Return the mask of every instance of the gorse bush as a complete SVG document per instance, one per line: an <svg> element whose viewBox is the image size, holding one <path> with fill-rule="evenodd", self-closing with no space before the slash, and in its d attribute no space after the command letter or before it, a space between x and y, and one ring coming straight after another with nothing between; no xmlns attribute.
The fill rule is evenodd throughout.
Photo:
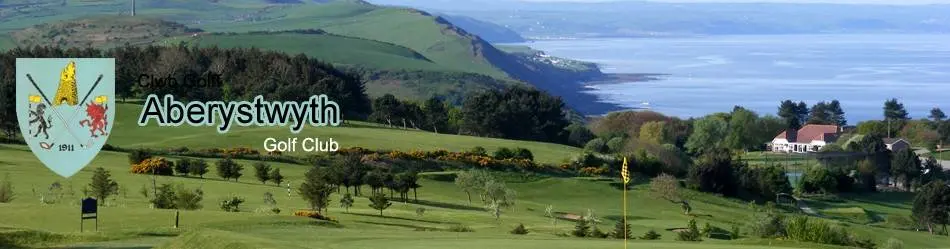
<svg viewBox="0 0 950 249"><path fill-rule="evenodd" d="M131 166L131 173L140 174L146 174L163 175L168 176L172 175L174 171L172 163L164 158L156 157L151 157Z"/></svg>

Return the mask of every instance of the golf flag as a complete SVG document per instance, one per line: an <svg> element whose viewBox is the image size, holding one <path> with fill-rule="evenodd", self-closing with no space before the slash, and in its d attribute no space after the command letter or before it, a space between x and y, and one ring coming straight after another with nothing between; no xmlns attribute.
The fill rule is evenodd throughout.
<svg viewBox="0 0 950 249"><path fill-rule="evenodd" d="M623 159L623 163L621 171L621 174L624 184L627 184L630 180L628 169L628 166L627 159L625 156Z"/></svg>

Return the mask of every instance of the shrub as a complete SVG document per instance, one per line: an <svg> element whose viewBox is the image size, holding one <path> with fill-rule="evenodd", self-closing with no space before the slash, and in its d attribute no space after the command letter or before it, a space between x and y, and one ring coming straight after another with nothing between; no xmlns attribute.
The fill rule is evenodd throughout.
<svg viewBox="0 0 950 249"><path fill-rule="evenodd" d="M589 233L590 226L588 225L587 221L583 219L580 219L576 222L574 230L572 231L572 235L576 236L577 237L586 237Z"/></svg>
<svg viewBox="0 0 950 249"><path fill-rule="evenodd" d="M15 197L14 191L11 180L9 178L9 174L7 174L1 182L0 180L0 203L7 203L12 202Z"/></svg>
<svg viewBox="0 0 950 249"><path fill-rule="evenodd" d="M624 146L624 142L625 142L623 137L618 136L612 138L606 142L605 146L606 146L608 152L616 153L620 152L623 148Z"/></svg>
<svg viewBox="0 0 950 249"><path fill-rule="evenodd" d="M677 240L682 241L702 241L701 234L696 224L696 220L690 220L686 231L681 231L676 235L678 235Z"/></svg>
<svg viewBox="0 0 950 249"><path fill-rule="evenodd" d="M334 222L338 222L336 220L331 217L323 215L320 212L311 210L299 210L294 212L294 216L306 217L321 220Z"/></svg>
<svg viewBox="0 0 950 249"><path fill-rule="evenodd" d="M109 197L118 193L118 186L117 182L112 179L110 172L101 167L99 167L94 170L94 174L91 181L88 186L89 191L83 191L95 197L99 200L99 205L104 205Z"/></svg>
<svg viewBox="0 0 950 249"><path fill-rule="evenodd" d="M585 150L592 152L604 152L605 148L605 141L601 138L594 138L586 143L584 147Z"/></svg>
<svg viewBox="0 0 950 249"><path fill-rule="evenodd" d="M448 231L455 232L474 232L474 230L470 227L466 226L462 224L454 224L448 228Z"/></svg>
<svg viewBox="0 0 950 249"><path fill-rule="evenodd" d="M889 238L883 246L882 249L903 249L904 247L904 243L900 240L893 238Z"/></svg>
<svg viewBox="0 0 950 249"><path fill-rule="evenodd" d="M142 149L136 149L134 150L133 150L128 154L129 164L132 165L138 164L147 159L152 157L152 155L149 151Z"/></svg>
<svg viewBox="0 0 950 249"><path fill-rule="evenodd" d="M706 222L701 230L701 234L702 236L707 238L711 237L712 231L713 230L711 225L707 221L707 224Z"/></svg>
<svg viewBox="0 0 950 249"><path fill-rule="evenodd" d="M523 224L519 224L519 225L515 227L512 231L510 231L511 234L522 235L528 234L529 233L527 229L525 228Z"/></svg>
<svg viewBox="0 0 950 249"><path fill-rule="evenodd" d="M199 188L192 190L187 189L183 186L179 185L176 191L176 204L177 208L187 210L196 210L202 208L201 202L203 198L203 191Z"/></svg>
<svg viewBox="0 0 950 249"><path fill-rule="evenodd" d="M487 151L484 147L478 146L476 146L469 151L470 154L478 156L488 156Z"/></svg>
<svg viewBox="0 0 950 249"><path fill-rule="evenodd" d="M131 169L131 173L140 174L147 174L164 175L168 176L172 175L174 170L170 162L164 158L156 157L150 157L152 158L145 159L139 163L132 165Z"/></svg>
<svg viewBox="0 0 950 249"><path fill-rule="evenodd" d="M644 234L644 235L640 237L640 239L645 240L659 240L662 236L655 231L653 230L649 230L649 231Z"/></svg>
<svg viewBox="0 0 950 249"><path fill-rule="evenodd" d="M589 235L589 237L596 238L607 238L608 236L608 234L601 231L597 225L593 225L591 231Z"/></svg>
<svg viewBox="0 0 950 249"><path fill-rule="evenodd" d="M498 149L493 153L493 158L498 160L509 159L515 158L516 156L515 152L510 149L505 147L502 147Z"/></svg>
<svg viewBox="0 0 950 249"><path fill-rule="evenodd" d="M857 241L852 239L850 235L841 228L830 224L822 220L811 220L806 216L800 216L789 220L786 225L787 238L792 240L825 244L851 246L851 245L861 247L867 246L870 241Z"/></svg>
<svg viewBox="0 0 950 249"><path fill-rule="evenodd" d="M152 198L150 202L154 208L163 209L173 209L177 208L177 203L175 189L172 184L163 184L157 188L156 193Z"/></svg>
<svg viewBox="0 0 950 249"><path fill-rule="evenodd" d="M235 196L228 198L220 202L220 208L225 211L230 212L240 212L240 204L242 204L245 200L242 198Z"/></svg>
<svg viewBox="0 0 950 249"><path fill-rule="evenodd" d="M730 233L730 238L734 240L740 238L740 227L737 225L733 225L731 230Z"/></svg>
<svg viewBox="0 0 950 249"><path fill-rule="evenodd" d="M516 148L515 150L515 154L514 158L517 159L522 159L530 161L533 161L534 159L533 155L531 151L525 148Z"/></svg>

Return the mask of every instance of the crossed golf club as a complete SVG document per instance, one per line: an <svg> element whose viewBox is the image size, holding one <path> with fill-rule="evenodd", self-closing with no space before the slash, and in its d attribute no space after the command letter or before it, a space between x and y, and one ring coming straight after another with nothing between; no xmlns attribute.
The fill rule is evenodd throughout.
<svg viewBox="0 0 950 249"><path fill-rule="evenodd" d="M80 147L85 147L81 139L77 136L68 128L70 122L75 121L75 118L83 106L83 105L89 96L96 88L100 82L103 76L104 75L100 74L93 85L89 90L84 96L82 100L79 104L75 109L72 115L69 119L65 119L55 108L51 108L55 105L48 99L47 95L40 89L38 85L33 79L30 74L26 74L33 87L39 92L43 99L50 107L49 109L64 125L66 132L74 138L78 142L80 142ZM55 137L51 142L56 140L60 137Z"/></svg>

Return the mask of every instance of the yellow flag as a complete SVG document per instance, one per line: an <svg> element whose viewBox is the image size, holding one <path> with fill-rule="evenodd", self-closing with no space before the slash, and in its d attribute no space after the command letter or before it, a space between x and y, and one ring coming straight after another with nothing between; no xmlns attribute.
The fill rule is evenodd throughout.
<svg viewBox="0 0 950 249"><path fill-rule="evenodd" d="M629 175L628 168L627 158L625 156L623 159L623 163L621 171L622 181L623 179L624 184L629 183L630 179Z"/></svg>

